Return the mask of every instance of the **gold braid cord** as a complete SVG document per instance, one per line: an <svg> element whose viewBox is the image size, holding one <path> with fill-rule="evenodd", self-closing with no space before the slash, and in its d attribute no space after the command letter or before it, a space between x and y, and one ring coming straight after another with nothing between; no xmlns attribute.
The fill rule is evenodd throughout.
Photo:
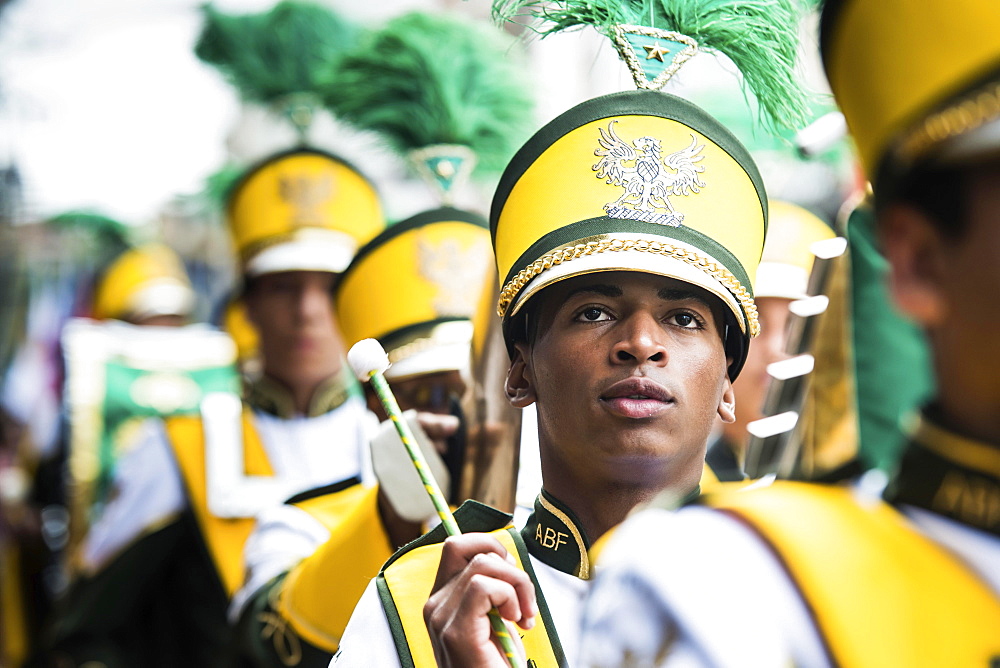
<svg viewBox="0 0 1000 668"><path fill-rule="evenodd" d="M940 112L931 115L905 136L899 143L898 153L903 159L913 161L935 145L946 140L976 129L1000 117L1000 84L992 83L966 96Z"/></svg>
<svg viewBox="0 0 1000 668"><path fill-rule="evenodd" d="M261 624L260 636L262 641L271 640L276 656L284 666L298 666L303 658L301 642L297 634L291 627L287 620L274 611L278 608L281 591L281 587L273 587L268 594L268 604L270 609L257 614L257 619Z"/></svg>
<svg viewBox="0 0 1000 668"><path fill-rule="evenodd" d="M500 295L497 310L498 316L503 317L517 293L535 277L547 269L584 256L608 252L631 251L647 252L675 258L693 266L714 277L736 297L746 314L751 338L759 334L758 314L753 298L745 288L728 269L689 249L656 241L628 239L611 239L595 241L559 248L544 255L523 269L505 285Z"/></svg>
<svg viewBox="0 0 1000 668"><path fill-rule="evenodd" d="M440 344L441 342L430 337L420 338L392 350L387 353L390 363L395 363L432 348Z"/></svg>
<svg viewBox="0 0 1000 668"><path fill-rule="evenodd" d="M390 363L396 363L422 352L440 346L463 343L468 344L468 337L460 338L460 337L436 335L432 334L429 336L418 338L391 350L387 352Z"/></svg>

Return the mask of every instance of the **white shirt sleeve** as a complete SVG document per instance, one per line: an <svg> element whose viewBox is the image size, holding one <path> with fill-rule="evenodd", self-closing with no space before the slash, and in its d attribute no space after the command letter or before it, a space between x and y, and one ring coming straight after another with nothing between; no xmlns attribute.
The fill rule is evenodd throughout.
<svg viewBox="0 0 1000 668"><path fill-rule="evenodd" d="M314 553L330 536L328 529L320 522L308 513L295 506L281 505L266 510L258 515L255 527L244 546L243 552L245 575L244 583L231 602L229 612L230 622L238 621L247 602L265 585L275 577L294 568L299 562Z"/></svg>
<svg viewBox="0 0 1000 668"><path fill-rule="evenodd" d="M751 531L735 519L710 509L693 507L679 511L645 510L626 521L616 532L600 557L594 585L585 607L582 628L581 665L586 667L632 665L669 667L794 666L828 666L822 643L798 592L766 545Z"/></svg>
<svg viewBox="0 0 1000 668"><path fill-rule="evenodd" d="M387 618L378 593L374 578L366 588L349 621L341 640L338 650L330 664L330 668L368 668L375 666L382 668L395 668L401 666Z"/></svg>
<svg viewBox="0 0 1000 668"><path fill-rule="evenodd" d="M134 446L128 449L117 461L112 482L111 497L99 517L90 528L82 544L83 569L90 574L98 572L128 547L144 535L162 527L187 506L187 496L162 421L151 418L142 423Z"/></svg>

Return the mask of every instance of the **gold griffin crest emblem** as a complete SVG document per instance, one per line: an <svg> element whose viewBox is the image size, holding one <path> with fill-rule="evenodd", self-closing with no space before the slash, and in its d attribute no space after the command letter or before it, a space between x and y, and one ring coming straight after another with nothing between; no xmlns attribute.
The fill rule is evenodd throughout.
<svg viewBox="0 0 1000 668"><path fill-rule="evenodd" d="M437 288L434 306L439 315L470 317L475 311L477 302L480 296L478 290L473 290L468 287L477 285L481 279L484 261L488 260L490 249L488 241L476 242L464 247L458 240L450 239L435 243L421 237L418 241L418 274Z"/></svg>
<svg viewBox="0 0 1000 668"><path fill-rule="evenodd" d="M313 176L299 175L281 177L279 181L279 192L282 199L291 204L294 209L292 224L298 226L324 226L324 217L319 207L330 198L333 192L333 183L330 175Z"/></svg>
<svg viewBox="0 0 1000 668"><path fill-rule="evenodd" d="M601 158L593 167L598 178L605 179L607 183L623 187L626 191L616 201L605 204L603 209L613 218L638 220L676 227L683 223L684 215L676 210L668 197L695 194L706 185L699 175L705 171L705 167L697 164L705 157L701 154L704 144L698 145L694 134L690 145L663 158L660 139L644 135L628 144L615 133L614 125L618 120L612 120L607 129L600 128L599 147L594 154Z"/></svg>

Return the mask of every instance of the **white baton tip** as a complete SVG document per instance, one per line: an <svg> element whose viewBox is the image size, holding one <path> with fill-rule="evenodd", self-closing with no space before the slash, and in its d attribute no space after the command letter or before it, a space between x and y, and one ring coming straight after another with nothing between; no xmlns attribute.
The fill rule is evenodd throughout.
<svg viewBox="0 0 1000 668"><path fill-rule="evenodd" d="M376 339L368 338L360 341L353 345L347 354L348 363L358 378L363 381L367 381L372 372L385 372L390 366L389 359L383 347Z"/></svg>

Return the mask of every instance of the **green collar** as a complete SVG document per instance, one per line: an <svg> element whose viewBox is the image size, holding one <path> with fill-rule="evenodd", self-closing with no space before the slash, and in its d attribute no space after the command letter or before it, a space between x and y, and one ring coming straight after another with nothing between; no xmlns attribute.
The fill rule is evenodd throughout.
<svg viewBox="0 0 1000 668"><path fill-rule="evenodd" d="M311 397L305 417L316 417L330 412L341 406L352 396L363 397L363 390L345 362L339 372L329 378L319 385ZM297 416L291 394L283 383L266 375L263 375L254 381L247 383L244 390L245 399L252 407L283 419L291 419Z"/></svg>
<svg viewBox="0 0 1000 668"><path fill-rule="evenodd" d="M718 439L709 444L706 454L706 462L720 482L730 482L741 481L747 478L736 454L736 449L733 445L724 435L720 435Z"/></svg>
<svg viewBox="0 0 1000 668"><path fill-rule="evenodd" d="M886 490L885 499L894 504L906 504L926 509L972 527L1000 536L1000 447L966 438L935 423L925 414L920 417L911 433L910 441L904 451L898 471Z"/></svg>
<svg viewBox="0 0 1000 668"><path fill-rule="evenodd" d="M591 578L591 566L588 554L590 543L571 510L542 489L536 500L534 509L521 533L523 539L530 554L550 566L565 573L587 580Z"/></svg>

